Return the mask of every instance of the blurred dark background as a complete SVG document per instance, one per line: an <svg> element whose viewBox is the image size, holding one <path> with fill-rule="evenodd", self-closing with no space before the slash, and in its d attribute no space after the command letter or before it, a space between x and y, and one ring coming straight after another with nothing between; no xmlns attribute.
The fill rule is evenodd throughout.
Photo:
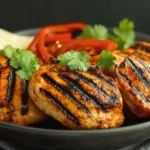
<svg viewBox="0 0 150 150"><path fill-rule="evenodd" d="M138 31L150 34L150 0L142 0L144 1L138 0L0 0L0 28L3 28L12 31L20 30L30 28L39 27L48 24L64 23L78 21L82 21L91 24L103 24L107 26L113 26L118 24L119 20L126 17L134 21L137 32Z"/></svg>

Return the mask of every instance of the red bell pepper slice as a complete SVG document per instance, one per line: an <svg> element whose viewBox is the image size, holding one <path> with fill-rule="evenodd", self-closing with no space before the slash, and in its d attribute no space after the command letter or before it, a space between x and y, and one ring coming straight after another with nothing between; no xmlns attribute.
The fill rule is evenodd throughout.
<svg viewBox="0 0 150 150"><path fill-rule="evenodd" d="M117 48L117 44L114 42L110 40L104 40L88 39L60 39L59 41L58 39L56 45L61 46L57 48L57 51L53 52L53 48L51 49L51 47L48 47L48 50L49 52L52 51L52 52L55 57L60 55L70 50L82 51L86 48L93 48L95 50L96 54L98 54L103 50L108 50L112 51L116 49ZM47 41L50 43L52 43L56 41L56 40L52 38Z"/></svg>
<svg viewBox="0 0 150 150"><path fill-rule="evenodd" d="M59 43L63 45L72 49L75 49L88 47L95 48L98 54L99 53L102 51L100 50L109 50L111 51L116 49L117 48L117 44L114 42L110 40L104 40L88 39L58 39ZM51 43L52 42L56 41L56 39L54 38L50 38L52 39L46 40Z"/></svg>
<svg viewBox="0 0 150 150"><path fill-rule="evenodd" d="M45 38L45 43L48 43L52 41L54 42L58 40L67 40L72 38L72 34L70 33L64 33L60 34L48 34Z"/></svg>
<svg viewBox="0 0 150 150"><path fill-rule="evenodd" d="M83 29L86 25L87 27L87 24L79 22L75 22L77 23L71 23L63 24L49 25L42 28L45 29L46 29L47 33L56 33L54 34L59 33L63 33L70 32Z"/></svg>
<svg viewBox="0 0 150 150"><path fill-rule="evenodd" d="M55 34L66 33L70 32L70 33L74 31L83 29L86 25L86 24L78 22L76 23L72 23L57 25L52 25L46 26L42 28L41 29L35 37L31 43L28 47L29 51L30 50L37 55L39 55L43 61L48 62L50 57L50 55L47 51L45 47L45 37L48 36ZM58 38L59 40L59 36L58 34ZM55 37L56 39L56 36Z"/></svg>
<svg viewBox="0 0 150 150"><path fill-rule="evenodd" d="M59 54L66 51L64 50L72 49L72 50L84 48L89 47L96 49L97 53L98 53L102 52L100 51L105 49L110 50L114 50L117 48L117 44L114 42L109 40L105 40L87 39L72 39L72 32L77 30L81 30L87 25L83 23L68 23L70 24L52 25L46 26L40 29L40 30L31 43L28 48L30 50L41 58L44 62L48 62L52 54L49 53L47 49L46 44L52 43L58 41L63 47L62 51L57 53L59 53Z"/></svg>

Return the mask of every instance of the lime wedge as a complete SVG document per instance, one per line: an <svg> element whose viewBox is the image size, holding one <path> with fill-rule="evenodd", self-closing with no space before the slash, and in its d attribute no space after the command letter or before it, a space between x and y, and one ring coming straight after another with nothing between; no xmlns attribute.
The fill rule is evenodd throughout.
<svg viewBox="0 0 150 150"><path fill-rule="evenodd" d="M33 36L24 36L15 34L0 28L0 50L4 48L5 46L10 45L16 48L25 49L27 48L30 43L33 39Z"/></svg>

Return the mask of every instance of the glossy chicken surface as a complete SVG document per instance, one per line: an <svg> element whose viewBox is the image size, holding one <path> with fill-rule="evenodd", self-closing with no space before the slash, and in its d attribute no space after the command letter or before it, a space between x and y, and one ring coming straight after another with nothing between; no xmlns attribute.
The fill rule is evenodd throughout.
<svg viewBox="0 0 150 150"><path fill-rule="evenodd" d="M51 65L46 65L42 66L39 70L34 73L28 87L29 94L32 99L41 110L47 114L60 122L65 126L72 129L95 129L112 128L121 126L124 120L124 116L122 110L123 104L121 95L113 79L105 75L99 70L95 68L90 68L87 72L77 71L69 71L65 68L63 68L58 65L54 64L55 65L49 64Z"/></svg>
<svg viewBox="0 0 150 150"><path fill-rule="evenodd" d="M116 80L118 83L118 85L122 93L123 98L126 103L134 114L141 118L144 117L150 117L150 63L147 61L145 61L133 55L130 56L125 58L123 62L117 67L116 68L115 72L116 76Z"/></svg>
<svg viewBox="0 0 150 150"><path fill-rule="evenodd" d="M17 76L16 77L15 69L9 66L9 61L6 57L2 56L0 56L0 121L2 121L16 124L23 125L28 125L40 122L46 118L46 115L38 109L31 99L29 98L27 89L28 83L27 81L23 80Z"/></svg>
<svg viewBox="0 0 150 150"><path fill-rule="evenodd" d="M142 42L138 41L139 42L136 42L134 46L130 48L122 50L116 50L112 52L115 57L116 57L115 64L118 65L126 58L124 57L127 57L131 55L133 55L143 60L150 61L150 43L146 42Z"/></svg>

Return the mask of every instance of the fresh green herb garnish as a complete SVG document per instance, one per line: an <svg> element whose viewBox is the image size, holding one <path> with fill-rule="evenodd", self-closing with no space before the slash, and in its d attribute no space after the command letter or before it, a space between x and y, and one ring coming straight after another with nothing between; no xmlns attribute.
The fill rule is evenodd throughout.
<svg viewBox="0 0 150 150"><path fill-rule="evenodd" d="M5 47L4 46L3 50L0 50L0 55L3 55L9 58L9 59L12 58L13 53L16 52L17 48L12 47L12 46L9 45Z"/></svg>
<svg viewBox="0 0 150 150"><path fill-rule="evenodd" d="M67 52L59 56L58 59L60 61L60 65L65 66L67 66L71 69L69 70L73 70L78 69L82 71L86 71L88 69L89 65L90 65L88 56L83 52L71 51L69 52Z"/></svg>
<svg viewBox="0 0 150 150"><path fill-rule="evenodd" d="M109 39L115 40L113 41L117 42L119 47L117 48L123 48L121 49L128 48L134 44L135 36L135 34L133 30L134 30L134 23L131 21L127 19L123 19L119 24L119 26L114 28L113 31L113 32L115 36Z"/></svg>
<svg viewBox="0 0 150 150"><path fill-rule="evenodd" d="M71 52L67 52L59 56L58 59L60 61L60 65L63 66L67 66L71 69L69 70L75 70L77 69L83 71L87 71L89 66L90 66L90 63L88 57L84 52L70 51ZM112 62L116 59L115 58L110 51L106 50L103 50L100 55L100 59L96 62L96 66L101 66L106 69L109 69L113 67L114 66L114 62Z"/></svg>
<svg viewBox="0 0 150 150"><path fill-rule="evenodd" d="M0 55L3 55L9 58L10 60L10 65L15 68L17 69L16 74L21 78L27 80L29 80L34 72L40 67L39 61L38 59L31 51L18 49L16 48L11 47L13 46L7 46L2 50L0 51Z"/></svg>
<svg viewBox="0 0 150 150"><path fill-rule="evenodd" d="M107 39L109 35L108 30L105 26L101 25L97 25L91 26L89 25L85 27L81 33L77 38L86 38L101 39Z"/></svg>
<svg viewBox="0 0 150 150"><path fill-rule="evenodd" d="M104 50L103 50L100 55L100 59L97 61L96 66L101 66L105 68L105 69L109 69L113 67L114 66L114 62L112 62L116 59L115 58L110 51Z"/></svg>
<svg viewBox="0 0 150 150"><path fill-rule="evenodd" d="M113 34L109 33L107 28L105 26L101 25L87 26L83 29L81 33L77 38L88 38L103 39L107 39L115 41L118 45L118 49L122 50L123 49L128 48L134 44L135 37L134 28L134 23L128 19L124 18L126 19L121 20L118 26L119 27L114 27L112 31Z"/></svg>

